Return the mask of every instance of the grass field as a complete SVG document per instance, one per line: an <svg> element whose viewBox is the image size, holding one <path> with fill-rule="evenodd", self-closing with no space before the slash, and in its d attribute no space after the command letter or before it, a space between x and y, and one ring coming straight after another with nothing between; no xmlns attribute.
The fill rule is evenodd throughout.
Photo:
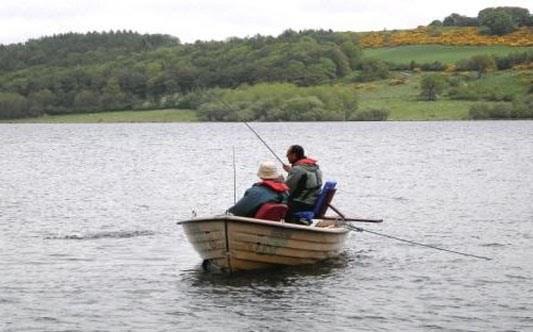
<svg viewBox="0 0 533 332"><path fill-rule="evenodd" d="M1 122L29 123L116 123L139 122L191 122L196 121L196 115L194 111L188 110L168 109L164 110L123 111L92 113L61 115L46 116L35 118L27 118L8 121L5 120Z"/></svg>
<svg viewBox="0 0 533 332"><path fill-rule="evenodd" d="M453 46L431 45L413 45L409 46L403 46L386 48L364 49L362 54L368 58L375 58L392 63L405 64L414 61L418 63L430 63L437 61L447 64L452 64L460 60L467 59L475 55L488 54L492 54L498 56L504 56L516 52L523 52L528 50L533 52L533 47L488 46Z"/></svg>
<svg viewBox="0 0 533 332"><path fill-rule="evenodd" d="M376 109L387 109L391 112L388 120L466 120L471 106L482 101L454 100L447 97L447 90L445 90L437 101L424 101L419 99L420 89L420 80L424 74L402 75L392 79L359 84L356 87L359 98L359 110ZM500 72L490 73L482 80L474 80L468 81L468 89L475 89L479 95L495 94L502 94L519 95L524 93L533 79L533 72L529 71L522 72L514 71L504 71ZM400 78L403 83L399 85L395 84Z"/></svg>

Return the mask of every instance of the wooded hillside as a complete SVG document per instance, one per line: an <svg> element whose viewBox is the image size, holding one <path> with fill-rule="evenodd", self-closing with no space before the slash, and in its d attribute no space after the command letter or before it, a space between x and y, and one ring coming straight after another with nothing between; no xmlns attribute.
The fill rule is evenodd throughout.
<svg viewBox="0 0 533 332"><path fill-rule="evenodd" d="M474 77L480 78L490 71L517 68L528 70L533 60L533 30L528 10L512 7L500 7L493 10L483 9L478 18L466 18L454 13L444 20L414 30L361 33L324 30L286 31L276 37L258 35L246 38L230 38L224 41L200 41L183 45L178 38L166 35L144 35L130 31L91 32L86 34L68 33L28 41L24 44L0 45L0 118L7 119L47 115L99 112L118 110L161 109L170 108L196 110L200 119L221 121L252 120L332 120L363 119L357 112L358 105L353 88L346 85L395 78L394 73L427 71L448 73L475 72ZM511 27L504 35L488 34L481 22L488 24L501 17ZM371 110L367 119L386 119L388 110ZM466 49L463 45L505 45L497 48ZM463 46L460 50L444 50L437 45ZM455 53L453 57L436 55L440 52ZM221 99L233 103L227 108ZM417 48L404 45L428 45ZM512 100L514 96L505 96L505 100ZM293 94L288 96L283 89Z"/></svg>

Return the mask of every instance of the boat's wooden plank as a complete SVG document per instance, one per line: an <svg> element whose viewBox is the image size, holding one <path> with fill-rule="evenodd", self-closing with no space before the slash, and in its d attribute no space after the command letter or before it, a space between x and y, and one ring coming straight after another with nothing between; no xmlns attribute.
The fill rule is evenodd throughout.
<svg viewBox="0 0 533 332"><path fill-rule="evenodd" d="M186 236L200 256L204 259L214 259L221 258L226 259L226 239L224 222L216 221L207 221L205 222L193 223L184 225L184 229Z"/></svg>
<svg viewBox="0 0 533 332"><path fill-rule="evenodd" d="M287 247L272 246L261 244L246 242L235 241L230 243L230 252L239 251L245 252L249 252L262 255L270 255L282 257L295 258L306 258L316 260L320 260L329 258L334 256L338 254L341 250L322 251L316 251L296 249L286 248Z"/></svg>
<svg viewBox="0 0 533 332"><path fill-rule="evenodd" d="M343 248L345 236L343 235L338 235L337 242L333 243L325 243L311 242L303 240L297 240L260 235L256 234L242 233L236 231L230 235L230 248L233 241L242 242L265 245L275 247L295 249L299 250L318 251L331 251L340 250Z"/></svg>
<svg viewBox="0 0 533 332"><path fill-rule="evenodd" d="M190 241L193 246L194 247L203 250L216 250L220 249L220 250L224 249L225 251L226 247L226 241L224 240L212 240L210 241L206 241L198 242Z"/></svg>
<svg viewBox="0 0 533 332"><path fill-rule="evenodd" d="M260 254L252 251L235 249L231 249L230 252L232 258L251 261L261 263L266 263L291 266L296 265L310 264L317 263L318 259L296 257L280 256L277 255L264 253L265 254Z"/></svg>
<svg viewBox="0 0 533 332"><path fill-rule="evenodd" d="M225 232L223 231L217 231L215 232L208 232L186 233L186 234L188 238L191 243L204 242L214 241L219 240L224 240L225 238Z"/></svg>
<svg viewBox="0 0 533 332"><path fill-rule="evenodd" d="M229 222L228 225L228 230L229 234L236 233L236 232L260 235L265 235L274 238L300 240L319 243L337 243L339 236L347 233L331 233L309 232L298 229L278 228L268 225L239 223Z"/></svg>
<svg viewBox="0 0 533 332"><path fill-rule="evenodd" d="M224 249L216 249L200 248L196 248L195 246L195 249L198 253L202 259L214 259L226 257L226 250Z"/></svg>
<svg viewBox="0 0 533 332"><path fill-rule="evenodd" d="M201 233L212 232L224 232L225 230L224 221L203 221L201 222L184 224L183 227L184 227L184 231L189 234Z"/></svg>

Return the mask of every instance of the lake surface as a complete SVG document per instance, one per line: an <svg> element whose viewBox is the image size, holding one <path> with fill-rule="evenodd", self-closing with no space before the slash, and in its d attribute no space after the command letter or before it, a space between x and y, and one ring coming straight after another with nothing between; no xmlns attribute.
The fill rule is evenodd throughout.
<svg viewBox="0 0 533 332"><path fill-rule="evenodd" d="M367 229L449 249L492 257L491 262L415 246L367 233L350 233L345 252L338 260L315 266L226 276L201 271L201 261L175 221L191 217L193 210L202 216L221 213L234 202L232 148L236 150L238 198L255 179L258 163L273 156L243 124L194 123L190 124L88 124L72 125L0 124L0 331L175 331L179 330L266 331L390 331L409 330L432 331L533 331L533 121L496 122L254 123L253 126L282 158L289 144L302 144L311 156L317 157L326 178L339 181L335 205L347 215L385 218L384 224L357 224Z"/></svg>

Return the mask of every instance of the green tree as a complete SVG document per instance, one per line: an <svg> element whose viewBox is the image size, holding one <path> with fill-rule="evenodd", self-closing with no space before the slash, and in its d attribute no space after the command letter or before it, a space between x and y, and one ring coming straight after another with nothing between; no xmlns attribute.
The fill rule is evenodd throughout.
<svg viewBox="0 0 533 332"><path fill-rule="evenodd" d="M357 79L359 81L365 82L383 79L389 78L389 72L388 65L384 62L380 60L376 59L365 59L361 64L361 72Z"/></svg>
<svg viewBox="0 0 533 332"><path fill-rule="evenodd" d="M519 7L489 7L491 8L486 8L482 10L478 13L478 19L481 25L487 25L482 23L484 21L489 17L495 13L504 13L510 16L513 25L517 27L522 26L528 26L531 16L528 9Z"/></svg>
<svg viewBox="0 0 533 332"><path fill-rule="evenodd" d="M0 93L0 118L16 118L32 116L29 109L29 104L26 98L16 93Z"/></svg>
<svg viewBox="0 0 533 332"><path fill-rule="evenodd" d="M325 115L324 104L320 99L315 96L307 96L305 97L294 97L285 101L282 106L287 116L285 120L292 121L317 121L324 120Z"/></svg>
<svg viewBox="0 0 533 332"><path fill-rule="evenodd" d="M101 93L99 103L104 110L114 110L122 108L129 108L127 101L127 97L125 93L121 89L120 85L117 78L112 77L108 81L105 86L102 90L102 95Z"/></svg>
<svg viewBox="0 0 533 332"><path fill-rule="evenodd" d="M482 76L482 75L496 68L496 63L494 57L490 55L477 55L472 57L469 61L469 66L471 70L475 70L478 74L478 78L479 80Z"/></svg>
<svg viewBox="0 0 533 332"><path fill-rule="evenodd" d="M99 101L97 95L93 91L87 90L83 90L77 93L75 97L73 106L75 111L88 112L97 110L99 105Z"/></svg>
<svg viewBox="0 0 533 332"><path fill-rule="evenodd" d="M434 20L428 25L431 27L439 27L443 26L443 22L439 20Z"/></svg>
<svg viewBox="0 0 533 332"><path fill-rule="evenodd" d="M512 16L505 11L500 9L495 8L490 8L484 10L479 13L479 21L480 25L487 27L490 34L495 35L502 35L507 34L515 30L518 24L514 21Z"/></svg>
<svg viewBox="0 0 533 332"><path fill-rule="evenodd" d="M436 74L431 74L422 76L421 85L421 91L420 95L424 100L431 101L436 101L439 95L443 90L445 86L445 82L444 78L440 75Z"/></svg>
<svg viewBox="0 0 533 332"><path fill-rule="evenodd" d="M353 39L353 40L346 41L342 43L340 47L341 47L342 52L347 56L350 66L352 70L356 69L356 68L360 61L362 54L362 53L361 49L357 40ZM357 38L355 36L355 34L353 38Z"/></svg>
<svg viewBox="0 0 533 332"><path fill-rule="evenodd" d="M513 102L513 106L512 117L520 119L533 119L533 94L527 94L520 98L515 99Z"/></svg>
<svg viewBox="0 0 533 332"><path fill-rule="evenodd" d="M457 14L458 13L454 13L446 17L442 22L444 26L477 26L479 21L475 18L465 16Z"/></svg>
<svg viewBox="0 0 533 332"><path fill-rule="evenodd" d="M56 96L48 89L44 89L33 93L28 96L28 101L30 105L31 112L37 115L41 115L45 113L49 113L53 108L56 100Z"/></svg>

